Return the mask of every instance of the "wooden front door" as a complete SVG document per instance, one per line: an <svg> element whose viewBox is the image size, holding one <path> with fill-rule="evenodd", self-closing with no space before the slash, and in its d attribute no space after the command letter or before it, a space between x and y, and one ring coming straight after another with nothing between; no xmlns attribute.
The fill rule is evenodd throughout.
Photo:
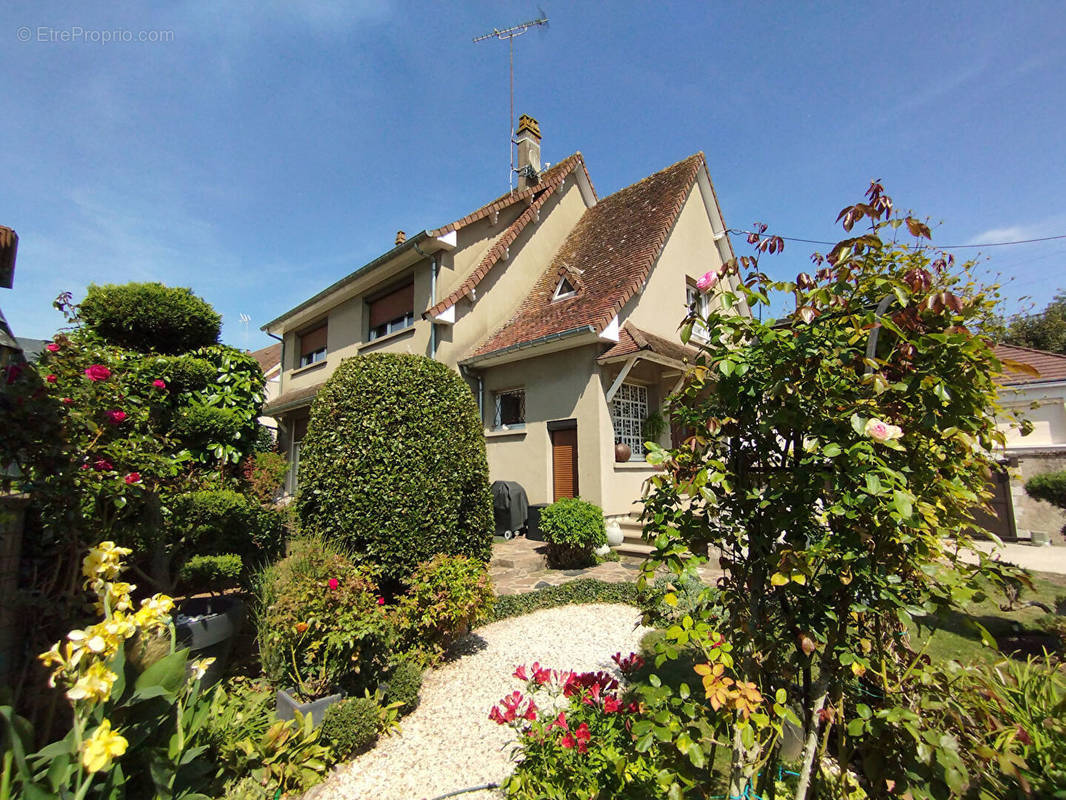
<svg viewBox="0 0 1066 800"><path fill-rule="evenodd" d="M553 482L553 501L565 497L577 497L579 492L578 478L577 427L560 430L556 430L551 432L552 450Z"/></svg>

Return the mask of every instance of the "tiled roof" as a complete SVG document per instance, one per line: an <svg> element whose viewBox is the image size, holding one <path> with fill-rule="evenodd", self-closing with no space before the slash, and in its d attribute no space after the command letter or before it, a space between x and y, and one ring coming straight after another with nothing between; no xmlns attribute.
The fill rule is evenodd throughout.
<svg viewBox="0 0 1066 800"><path fill-rule="evenodd" d="M266 347L250 353L250 354L257 362L264 373L264 375L280 364L281 354L281 342Z"/></svg>
<svg viewBox="0 0 1066 800"><path fill-rule="evenodd" d="M620 357L626 356L645 351L651 352L679 362L693 362L699 351L681 344L641 330L628 321L622 327L619 333L619 341L598 358L601 363Z"/></svg>
<svg viewBox="0 0 1066 800"><path fill-rule="evenodd" d="M426 231L430 236L439 237L463 227L509 207L519 201L529 199L542 190L545 185L558 182L580 164L591 187L592 184L580 152L576 152L545 171L536 185L524 189L506 193L458 220L436 229Z"/></svg>
<svg viewBox="0 0 1066 800"><path fill-rule="evenodd" d="M506 254L509 247L531 221L535 219L541 208L570 173L579 166L585 167L581 153L576 153L548 170L536 186L523 191L518 199L528 199L529 207L506 229L502 232L479 264L460 286L426 312L423 317L434 316L441 313L472 292L486 276L494 265ZM506 195L487 206L467 218L471 221L514 204L517 200L506 200L513 195ZM440 235L439 231L431 234Z"/></svg>
<svg viewBox="0 0 1066 800"><path fill-rule="evenodd" d="M994 351L997 358L1002 361L1011 361L1029 365L1040 373L1039 377L1015 370L1006 364L1002 382L1005 385L1033 384L1054 381L1066 381L1066 356L1035 349L1002 344L995 346Z"/></svg>
<svg viewBox="0 0 1066 800"><path fill-rule="evenodd" d="M264 405L262 413L268 416L287 410L293 409L298 407L310 405L318 391L325 383L320 383L307 387L287 392L270 401Z"/></svg>
<svg viewBox="0 0 1066 800"><path fill-rule="evenodd" d="M475 350L473 356L483 355L584 326L591 326L598 332L602 331L642 286L661 251L704 161L703 153L698 153L602 200L586 211L514 316ZM552 301L560 277L565 274L577 290L575 295L562 300Z"/></svg>

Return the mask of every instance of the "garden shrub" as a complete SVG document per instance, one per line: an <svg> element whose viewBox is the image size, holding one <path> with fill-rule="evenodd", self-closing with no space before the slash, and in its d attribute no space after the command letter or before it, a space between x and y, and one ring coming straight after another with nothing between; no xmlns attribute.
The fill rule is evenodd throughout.
<svg viewBox="0 0 1066 800"><path fill-rule="evenodd" d="M593 551L606 543L605 522L601 508L579 498L562 498L542 510L540 522L541 529L548 544L547 555L549 566L562 568L587 565L594 562Z"/></svg>
<svg viewBox="0 0 1066 800"><path fill-rule="evenodd" d="M234 554L224 554L220 555L200 555L191 557L179 568L179 584L189 593L208 591L212 593L220 593L236 586L241 575L243 566L241 556Z"/></svg>
<svg viewBox="0 0 1066 800"><path fill-rule="evenodd" d="M440 652L466 633L476 624L486 618L490 611L494 594L486 563L463 556L439 555L419 566L407 580L408 591L398 600L396 612L406 639L410 646Z"/></svg>
<svg viewBox="0 0 1066 800"><path fill-rule="evenodd" d="M250 494L263 504L268 505L276 502L281 493L289 467L289 463L284 456L274 450L256 451L244 461L242 472ZM260 431L267 431L264 426Z"/></svg>
<svg viewBox="0 0 1066 800"><path fill-rule="evenodd" d="M160 283L129 283L121 285L89 285L85 298L79 306L79 315L85 325L113 344L136 351L178 354L216 343L220 334L221 317L211 306L187 288L167 287Z"/></svg>
<svg viewBox="0 0 1066 800"><path fill-rule="evenodd" d="M242 421L231 409L196 404L181 409L173 423L173 434L189 449L204 449L212 443L235 440L240 436Z"/></svg>
<svg viewBox="0 0 1066 800"><path fill-rule="evenodd" d="M381 710L373 696L366 696L346 699L329 707L326 711L321 726L320 738L322 742L332 750L334 758L338 761L346 760L373 745L379 738Z"/></svg>
<svg viewBox="0 0 1066 800"><path fill-rule="evenodd" d="M181 393L196 392L214 384L217 374L217 367L206 359L184 354L185 355L161 356L156 359L156 376L166 382L171 392Z"/></svg>
<svg viewBox="0 0 1066 800"><path fill-rule="evenodd" d="M463 555L487 561L491 554L493 519L482 425L470 389L455 371L423 355L373 354L344 360L317 394L311 409L308 431L301 447L301 477L296 509L305 532L342 539L361 560L380 566L385 584L395 587L420 564L438 554Z"/></svg>
<svg viewBox="0 0 1066 800"><path fill-rule="evenodd" d="M1066 509L1066 471L1061 471L1036 475L1027 481L1024 488L1027 494L1035 499L1045 501L1059 508Z"/></svg>
<svg viewBox="0 0 1066 800"><path fill-rule="evenodd" d="M176 496L171 502L171 525L176 529L174 538L183 537L186 550L206 554L236 553L243 557L247 565L269 561L281 554L284 542L284 532L281 515L259 505L254 499L231 489L205 489Z"/></svg>
<svg viewBox="0 0 1066 800"><path fill-rule="evenodd" d="M724 613L719 604L719 592L715 587L706 585L695 573L681 576L659 575L651 586L642 593L641 604L644 614L643 623L657 627L665 627L678 623L686 616L700 616L704 618L717 618L720 626L724 621Z"/></svg>
<svg viewBox="0 0 1066 800"><path fill-rule="evenodd" d="M500 595L484 624L531 613L545 609L578 604L619 604L640 606L641 593L635 583L623 582L608 582L591 578L580 578L560 585L550 586L519 594Z"/></svg>
<svg viewBox="0 0 1066 800"><path fill-rule="evenodd" d="M418 664L411 661L403 661L395 667L389 677L385 694L385 700L390 704L398 704L398 712L402 715L408 714L418 706L423 676L423 670Z"/></svg>
<svg viewBox="0 0 1066 800"><path fill-rule="evenodd" d="M387 665L394 638L393 627L372 574L330 543L315 537L293 541L290 555L265 569L259 581L258 635L262 667L269 680L280 688L291 688L302 701L340 691L348 693L374 686Z"/></svg>

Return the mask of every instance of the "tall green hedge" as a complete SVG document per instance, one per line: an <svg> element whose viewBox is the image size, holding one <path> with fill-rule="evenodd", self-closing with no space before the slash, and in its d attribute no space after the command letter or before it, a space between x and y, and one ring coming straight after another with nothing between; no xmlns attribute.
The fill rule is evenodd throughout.
<svg viewBox="0 0 1066 800"><path fill-rule="evenodd" d="M374 354L345 359L319 392L312 406L308 431L302 443L297 511L304 531L344 542L361 558L381 566L386 582L401 582L417 565L440 553L488 559L491 553L492 508L482 427L471 391L459 375L439 362L417 355Z"/></svg>
<svg viewBox="0 0 1066 800"><path fill-rule="evenodd" d="M91 284L78 310L82 322L110 343L140 352L155 352L167 354L179 354L217 343L220 333L221 317L207 302L193 294L189 288L167 287L159 282L102 285Z"/></svg>
<svg viewBox="0 0 1066 800"><path fill-rule="evenodd" d="M1036 499L1048 502L1060 508L1066 509L1066 471L1061 471L1036 475L1027 481L1024 488L1027 494Z"/></svg>

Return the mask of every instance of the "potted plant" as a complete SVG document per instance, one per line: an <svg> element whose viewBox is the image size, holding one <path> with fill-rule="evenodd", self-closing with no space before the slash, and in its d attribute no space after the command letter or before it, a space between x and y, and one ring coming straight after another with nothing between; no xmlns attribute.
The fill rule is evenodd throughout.
<svg viewBox="0 0 1066 800"><path fill-rule="evenodd" d="M346 696L375 689L379 677L387 668L388 656L394 638L392 620L370 571L355 564L351 557L324 539L308 538L292 542L290 555L265 569L258 582L258 635L263 672L277 689L277 714L280 719L292 718L297 710L312 717L317 725L328 707Z"/></svg>
<svg viewBox="0 0 1066 800"><path fill-rule="evenodd" d="M654 410L642 421L642 435L644 440L658 443L660 438L666 429L667 424L665 419L659 410Z"/></svg>
<svg viewBox="0 0 1066 800"><path fill-rule="evenodd" d="M180 604L175 617L175 629L178 640L202 657L211 657L215 659L204 678L204 686L211 686L221 678L235 639L241 628L245 614L245 605L239 598L222 594L236 587L242 571L242 558L235 554L193 556L179 569L179 583L189 595Z"/></svg>
<svg viewBox="0 0 1066 800"><path fill-rule="evenodd" d="M595 563L594 550L607 544L603 512L601 508L578 498L562 498L543 510L541 517L541 525L548 543L547 554L548 566L555 568L568 568L588 566Z"/></svg>

